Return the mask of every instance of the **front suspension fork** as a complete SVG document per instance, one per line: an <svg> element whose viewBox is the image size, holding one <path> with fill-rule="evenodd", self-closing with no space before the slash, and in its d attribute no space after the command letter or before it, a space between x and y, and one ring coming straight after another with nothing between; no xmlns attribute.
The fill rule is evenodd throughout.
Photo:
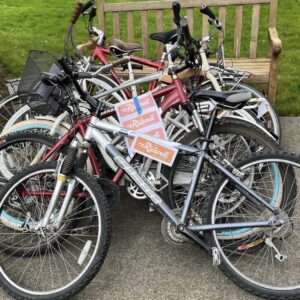
<svg viewBox="0 0 300 300"><path fill-rule="evenodd" d="M54 225L55 229L58 229L61 225L62 221L67 210L72 197L75 186L75 179L68 179L68 175L70 175L73 169L77 154L79 146L79 142L74 140L69 147L68 152L65 158L62 162L58 169L57 174L57 181L47 209L45 214L43 218L37 228L46 228L49 224L51 217L52 216L60 198L61 193L68 181L67 191L63 200L62 205L59 212Z"/></svg>

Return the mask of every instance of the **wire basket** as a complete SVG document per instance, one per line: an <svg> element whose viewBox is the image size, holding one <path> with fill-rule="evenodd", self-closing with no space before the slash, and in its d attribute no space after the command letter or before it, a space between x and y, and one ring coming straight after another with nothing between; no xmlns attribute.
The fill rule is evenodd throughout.
<svg viewBox="0 0 300 300"><path fill-rule="evenodd" d="M54 56L49 53L45 51L35 50L31 50L28 55L24 68L19 84L18 89L18 94L27 93L33 93L37 91L41 83L40 78L41 80L41 73L46 72L52 73L54 72L49 72L55 68L58 72L60 71L59 64Z"/></svg>
<svg viewBox="0 0 300 300"><path fill-rule="evenodd" d="M41 77L42 73L50 73L54 75L60 74L62 71L56 57L45 51L35 50L31 50L28 55L22 75L19 84L17 92L20 96L25 95L28 100L28 95L32 95L32 97L36 99L37 96L45 101L50 107L54 115L57 115L64 111L66 105L68 101L67 92L62 87L58 85L54 86L50 86L45 84L41 81Z"/></svg>

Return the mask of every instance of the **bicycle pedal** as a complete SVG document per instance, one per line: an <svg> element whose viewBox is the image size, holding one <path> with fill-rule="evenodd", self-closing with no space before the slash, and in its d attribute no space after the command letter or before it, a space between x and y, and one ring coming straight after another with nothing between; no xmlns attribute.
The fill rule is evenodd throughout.
<svg viewBox="0 0 300 300"><path fill-rule="evenodd" d="M214 247L213 249L212 247L212 254L213 262L213 266L217 266L220 265L221 262L220 253L218 249Z"/></svg>

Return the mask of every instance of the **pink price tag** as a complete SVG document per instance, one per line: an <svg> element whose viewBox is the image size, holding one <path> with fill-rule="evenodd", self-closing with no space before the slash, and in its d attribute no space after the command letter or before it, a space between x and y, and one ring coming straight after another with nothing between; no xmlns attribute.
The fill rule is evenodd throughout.
<svg viewBox="0 0 300 300"><path fill-rule="evenodd" d="M139 111L137 111L137 106L133 99L118 103L115 107L119 121L121 126L133 131L153 136L159 139L163 139L167 140L167 137L161 117L160 112L152 95L150 91L146 93L135 98L135 101L138 101L138 105ZM127 147L128 147L130 156L134 155L134 150L132 148L132 140L126 138Z"/></svg>
<svg viewBox="0 0 300 300"><path fill-rule="evenodd" d="M169 166L172 166L175 159L178 151L176 148L169 146L165 145L161 145L158 141L153 139L149 136L142 136L138 135L134 140L132 145L132 149L136 152L147 157L159 162L165 164Z"/></svg>

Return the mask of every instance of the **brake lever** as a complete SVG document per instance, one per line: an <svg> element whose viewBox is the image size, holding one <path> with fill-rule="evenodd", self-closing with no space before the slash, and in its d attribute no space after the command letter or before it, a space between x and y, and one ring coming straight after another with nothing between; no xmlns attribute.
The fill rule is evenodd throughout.
<svg viewBox="0 0 300 300"><path fill-rule="evenodd" d="M215 26L219 31L222 30L223 27L221 22L216 18L217 19L209 19L208 21L210 25L215 25Z"/></svg>

